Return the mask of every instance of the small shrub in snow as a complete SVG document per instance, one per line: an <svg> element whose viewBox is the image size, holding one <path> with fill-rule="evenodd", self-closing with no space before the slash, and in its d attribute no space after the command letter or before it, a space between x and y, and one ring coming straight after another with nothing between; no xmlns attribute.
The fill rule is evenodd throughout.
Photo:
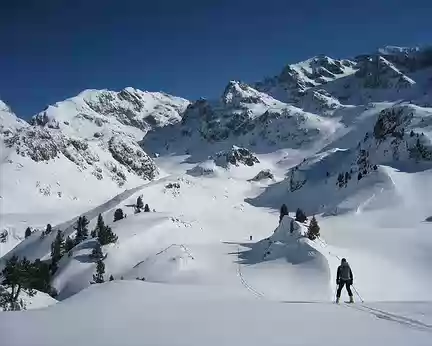
<svg viewBox="0 0 432 346"><path fill-rule="evenodd" d="M169 188L180 188L180 184L177 182L173 183L169 183L164 187Z"/></svg>
<svg viewBox="0 0 432 346"><path fill-rule="evenodd" d="M27 238L31 235L32 231L31 233L31 228L29 227L28 226L25 232L25 238Z"/></svg>
<svg viewBox="0 0 432 346"><path fill-rule="evenodd" d="M116 209L116 210L114 214L114 222L118 221L124 218L123 210L120 208Z"/></svg>
<svg viewBox="0 0 432 346"><path fill-rule="evenodd" d="M144 212L150 212L150 209L148 204L145 204L144 208Z"/></svg>

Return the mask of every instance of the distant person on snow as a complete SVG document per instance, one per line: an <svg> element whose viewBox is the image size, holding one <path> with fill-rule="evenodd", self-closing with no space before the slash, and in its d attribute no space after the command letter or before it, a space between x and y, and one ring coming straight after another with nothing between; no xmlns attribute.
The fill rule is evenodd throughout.
<svg viewBox="0 0 432 346"><path fill-rule="evenodd" d="M352 291L350 286L353 284L353 275L350 267L348 263L344 257L341 261L341 265L338 267L337 272L337 282L336 280L338 287L336 297L336 303L339 303L340 298L342 289L346 284L346 288L350 299L349 301L350 303L354 303Z"/></svg>

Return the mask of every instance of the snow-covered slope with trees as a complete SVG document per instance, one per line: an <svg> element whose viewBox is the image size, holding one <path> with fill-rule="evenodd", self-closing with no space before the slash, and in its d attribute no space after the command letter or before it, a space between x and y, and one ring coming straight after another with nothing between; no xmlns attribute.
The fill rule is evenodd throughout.
<svg viewBox="0 0 432 346"><path fill-rule="evenodd" d="M180 121L182 113L188 104L186 100L162 93L143 92L132 88L128 88L118 92L103 90L86 90L76 97L59 102L33 117L30 121L31 125L16 117L5 104L1 102L0 119L0 149L1 155L0 196L1 230L8 233L9 245L2 243L0 255L16 244L17 240L23 239L25 227L17 228L17 220L22 220L26 223L21 214L32 209L32 214L43 214L48 210L56 210L60 213L49 222L56 223L72 217L100 203L125 189L135 187L157 177L159 172L153 161L138 144L148 129L173 123ZM46 225L46 215L42 224L38 222L31 226L37 228Z"/></svg>

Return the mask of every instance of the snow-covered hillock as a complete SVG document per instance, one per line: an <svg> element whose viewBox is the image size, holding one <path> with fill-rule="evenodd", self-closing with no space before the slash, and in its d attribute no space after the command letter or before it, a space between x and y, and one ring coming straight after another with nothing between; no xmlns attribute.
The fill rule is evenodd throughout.
<svg viewBox="0 0 432 346"><path fill-rule="evenodd" d="M261 271L269 271L261 273L265 277L272 278L273 285L283 287L294 300L301 300L307 298L313 300L328 299L331 295L330 282L331 272L326 258L320 251L318 246L306 237L307 230L305 225L296 221L286 214L272 235L255 243L247 244L249 250L241 253L242 263L256 267L248 269L247 267L242 270L243 275L248 278L248 283L259 292L264 283L255 277ZM267 285L265 297L279 297L281 293ZM296 285L301 282L301 289Z"/></svg>

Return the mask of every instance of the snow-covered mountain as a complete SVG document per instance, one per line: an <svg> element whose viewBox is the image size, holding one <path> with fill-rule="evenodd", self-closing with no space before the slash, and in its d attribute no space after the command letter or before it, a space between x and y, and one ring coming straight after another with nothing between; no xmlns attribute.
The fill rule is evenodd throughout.
<svg viewBox="0 0 432 346"><path fill-rule="evenodd" d="M18 119L5 105L1 104L1 227L8 232L6 243L0 243L0 269L13 255L49 263L57 231L73 240L77 237L77 216L88 217L90 231L96 227L99 213L119 239L101 247L105 282L112 276L114 282L91 285L98 265L93 255L99 240L89 237L64 253L50 282L58 294L54 305L44 310L18 314L14 321L0 314L0 329L7 326L6 344L21 345L30 342L53 345L63 341L64 334L42 335L38 327L58 323L100 323L93 311L103 308L110 331L97 340L88 332L80 333L80 343L115 344L125 340L112 331L121 322L131 344L141 344L142 320L150 327L146 341L163 344L215 344L246 343L253 345L286 343L287 332L292 343L344 344L348 338L355 345L382 343L428 345L432 328L430 264L432 260L432 199L432 63L429 49L389 47L348 60L320 56L285 67L280 75L252 85L231 80L218 99L191 102L160 93L148 93L129 88L121 92L89 91L50 107L33 118L30 125ZM338 264L346 256L354 272L354 305L333 306ZM166 337L165 327L183 336L183 317L201 327L187 339ZM303 335L298 331L325 313L325 333ZM219 310L232 311L236 318L222 326L228 338L220 338L220 323L224 323ZM313 214L319 222L320 237L308 239L308 228ZM304 223L294 217L297 208L302 208L308 218ZM139 197L151 212L136 212ZM49 222L55 229L46 235L40 230ZM289 213L279 220L280 205L286 205ZM119 207L127 217L115 220ZM24 229L29 226L33 232L23 240ZM16 325L28 327L29 333L24 335ZM277 333L281 318L285 333ZM342 339L339 326L334 333L334 325L345 327ZM276 331L269 339L268 330Z"/></svg>
<svg viewBox="0 0 432 346"><path fill-rule="evenodd" d="M33 117L30 124L16 117L5 104L1 102L0 119L0 144L1 158L0 195L1 227L9 234L13 244L23 237L23 229L16 229L14 222L24 210L33 210L34 214L45 213L45 208L59 210L59 218L49 222L55 223L74 216L124 190L144 183L157 177L159 171L153 161L138 144L149 128L163 126L180 121L182 113L188 104L187 100L161 93L144 92L130 88L118 92L103 90L87 90L75 97L59 102Z"/></svg>
<svg viewBox="0 0 432 346"><path fill-rule="evenodd" d="M219 100L199 100L189 105L185 112L181 122L161 128L155 128L145 136L142 145L144 149L157 154L172 152L179 154L190 154L193 160L204 159L215 154L218 150L228 150L233 145L243 146L260 153L270 152L283 148L309 148L319 145L339 128L338 122L318 115L306 112L289 104L284 103L241 82L230 81Z"/></svg>

